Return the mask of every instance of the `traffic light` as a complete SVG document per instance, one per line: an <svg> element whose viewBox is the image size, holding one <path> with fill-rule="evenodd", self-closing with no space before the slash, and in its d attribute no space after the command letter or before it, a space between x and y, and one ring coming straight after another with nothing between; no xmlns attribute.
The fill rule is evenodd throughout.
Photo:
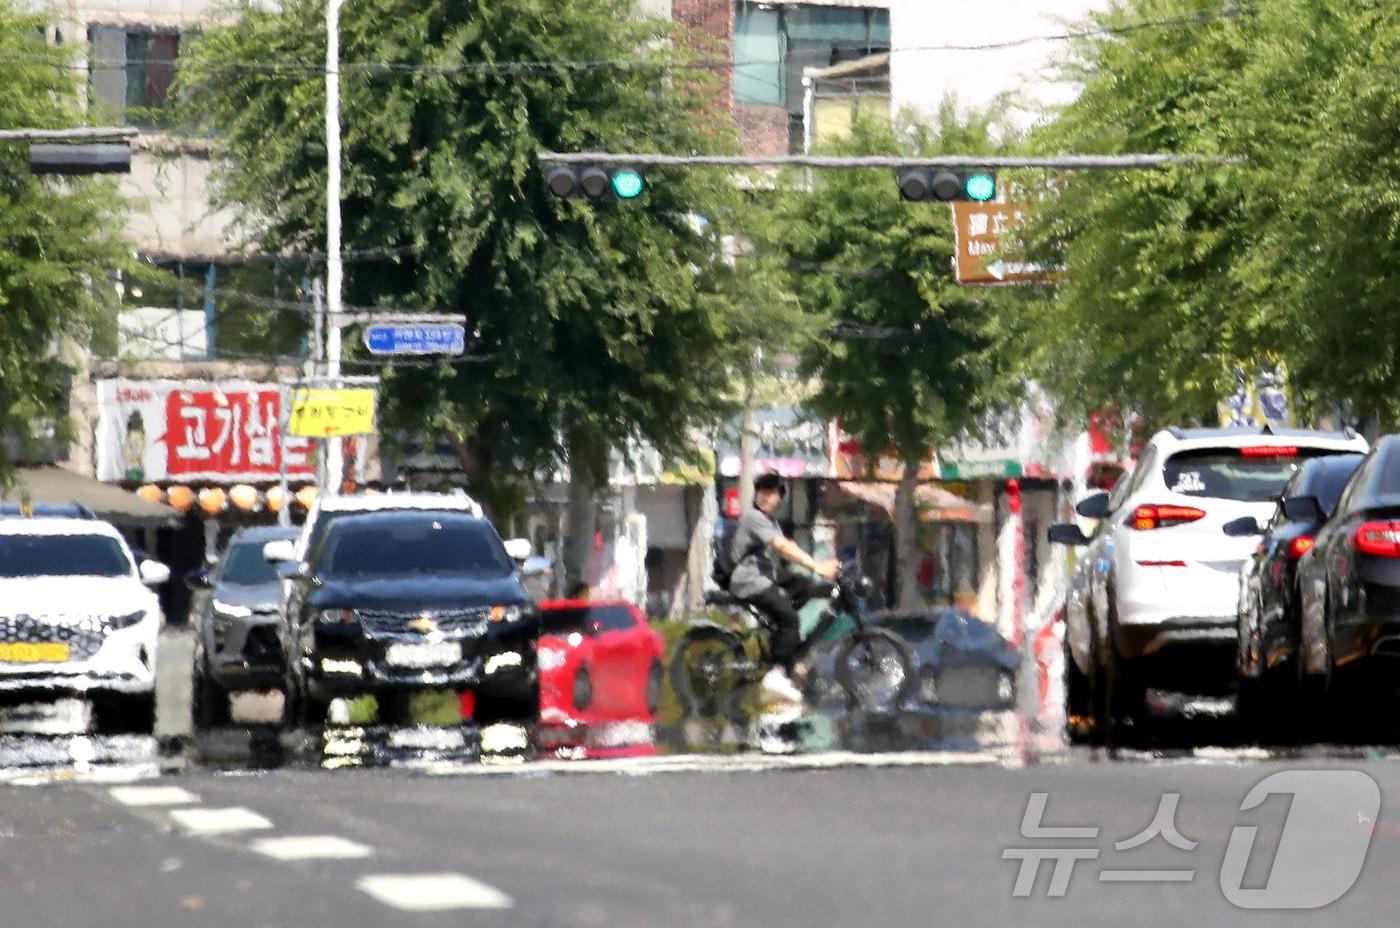
<svg viewBox="0 0 1400 928"><path fill-rule="evenodd" d="M900 172L898 179L901 199L918 202L931 201L945 202L956 201L986 202L994 199L996 195L996 179L993 173L986 171L956 171L925 169L908 169Z"/></svg>
<svg viewBox="0 0 1400 928"><path fill-rule="evenodd" d="M31 143L29 147L29 159L31 174L70 175L83 175L105 173L130 173L131 147L125 142L80 144L58 143Z"/></svg>
<svg viewBox="0 0 1400 928"><path fill-rule="evenodd" d="M548 169L545 176L547 188L552 195L562 198L584 198L596 201L608 199L630 200L640 197L646 187L644 177L637 169L625 167L578 166L558 165Z"/></svg>

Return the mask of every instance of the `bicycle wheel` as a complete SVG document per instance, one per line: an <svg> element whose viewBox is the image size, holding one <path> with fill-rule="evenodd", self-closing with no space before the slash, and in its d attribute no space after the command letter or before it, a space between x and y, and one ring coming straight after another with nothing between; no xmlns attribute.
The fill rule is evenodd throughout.
<svg viewBox="0 0 1400 928"><path fill-rule="evenodd" d="M846 694L851 707L868 711L890 711L896 709L905 699L913 680L913 658L907 643L896 634L881 628L868 628L855 632L842 646L836 658L836 676Z"/></svg>
<svg viewBox="0 0 1400 928"><path fill-rule="evenodd" d="M726 715L733 704L738 690L743 684L743 666L749 662L739 638L733 633L717 627L697 627L685 633L677 644L670 668L671 682L685 715L704 717Z"/></svg>

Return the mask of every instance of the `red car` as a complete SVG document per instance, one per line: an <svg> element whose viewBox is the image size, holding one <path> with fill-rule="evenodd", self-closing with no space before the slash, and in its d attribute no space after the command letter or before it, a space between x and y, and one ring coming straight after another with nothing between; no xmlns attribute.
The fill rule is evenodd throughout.
<svg viewBox="0 0 1400 928"><path fill-rule="evenodd" d="M540 603L541 633L537 646L540 704L540 747L558 752L582 750L587 756L614 755L621 752L633 753L640 742L650 746L652 724L664 679L664 640L636 607L624 601L547 600Z"/></svg>

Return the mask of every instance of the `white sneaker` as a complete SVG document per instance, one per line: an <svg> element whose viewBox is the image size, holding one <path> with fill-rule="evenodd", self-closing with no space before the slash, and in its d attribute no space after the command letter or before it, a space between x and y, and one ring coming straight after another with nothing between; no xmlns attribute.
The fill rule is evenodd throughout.
<svg viewBox="0 0 1400 928"><path fill-rule="evenodd" d="M804 700L802 692L796 687L783 668L779 667L774 667L767 672L760 682L760 688L765 695L794 703L801 704Z"/></svg>

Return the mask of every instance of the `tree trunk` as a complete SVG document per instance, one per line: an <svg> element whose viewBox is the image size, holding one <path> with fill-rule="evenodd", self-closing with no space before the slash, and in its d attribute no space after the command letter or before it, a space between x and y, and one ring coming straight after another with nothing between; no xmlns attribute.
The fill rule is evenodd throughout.
<svg viewBox="0 0 1400 928"><path fill-rule="evenodd" d="M755 477L756 436L755 399L752 377L746 381L740 436L740 469L738 477L738 492L739 510L741 514L746 512L752 507L754 499L753 481Z"/></svg>
<svg viewBox="0 0 1400 928"><path fill-rule="evenodd" d="M586 429L570 430L567 439L567 449L569 469L568 508L566 531L562 554L566 596L576 584L593 582L589 572L596 531L596 495L600 478L606 474L606 452L597 436Z"/></svg>
<svg viewBox="0 0 1400 928"><path fill-rule="evenodd" d="M896 604L899 609L911 609L917 607L919 600L917 581L920 556L917 539L918 527L915 494L918 483L918 474L922 459L915 457L905 459L895 498Z"/></svg>

